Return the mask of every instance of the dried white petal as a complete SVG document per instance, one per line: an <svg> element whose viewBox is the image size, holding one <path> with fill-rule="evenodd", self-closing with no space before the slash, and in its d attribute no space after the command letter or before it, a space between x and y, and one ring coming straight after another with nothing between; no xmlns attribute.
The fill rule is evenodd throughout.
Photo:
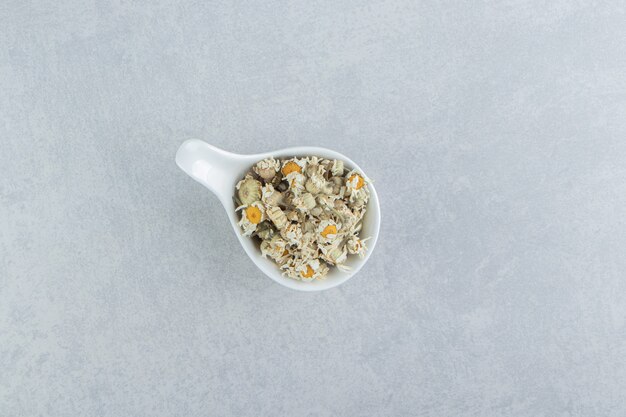
<svg viewBox="0 0 626 417"><path fill-rule="evenodd" d="M287 240L290 244L298 246L302 237L302 230L300 225L296 223L288 223L280 232L282 237Z"/></svg>
<svg viewBox="0 0 626 417"><path fill-rule="evenodd" d="M292 172L286 176L286 180L288 184L288 190L295 196L299 195L305 189L304 185L306 181L306 177L302 174L298 172Z"/></svg>
<svg viewBox="0 0 626 417"><path fill-rule="evenodd" d="M334 160L333 162L331 171L334 176L339 176L343 175L344 169L344 164L342 160Z"/></svg>

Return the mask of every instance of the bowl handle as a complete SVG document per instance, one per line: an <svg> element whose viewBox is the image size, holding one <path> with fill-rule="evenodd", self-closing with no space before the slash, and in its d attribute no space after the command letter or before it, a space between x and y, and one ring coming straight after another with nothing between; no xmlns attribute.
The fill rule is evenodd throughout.
<svg viewBox="0 0 626 417"><path fill-rule="evenodd" d="M179 167L191 177L212 191L223 203L231 199L233 193L232 186L234 179L238 172L246 162L244 156L228 152L196 139L191 139L184 142L179 148L176 155L176 162Z"/></svg>

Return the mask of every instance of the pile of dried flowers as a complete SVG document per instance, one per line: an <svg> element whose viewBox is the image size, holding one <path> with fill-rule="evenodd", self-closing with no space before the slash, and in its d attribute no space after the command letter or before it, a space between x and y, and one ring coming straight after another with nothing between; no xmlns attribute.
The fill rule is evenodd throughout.
<svg viewBox="0 0 626 417"><path fill-rule="evenodd" d="M285 275L296 280L308 281L325 278L331 266L341 269L348 269L344 264L349 254L364 256L366 250L365 239L360 239L361 223L369 199L368 180L361 172L345 169L343 161L323 159L314 156L281 160L270 158L258 162L236 186L235 203L242 216L239 224L245 236L259 237L262 256L273 258Z"/></svg>

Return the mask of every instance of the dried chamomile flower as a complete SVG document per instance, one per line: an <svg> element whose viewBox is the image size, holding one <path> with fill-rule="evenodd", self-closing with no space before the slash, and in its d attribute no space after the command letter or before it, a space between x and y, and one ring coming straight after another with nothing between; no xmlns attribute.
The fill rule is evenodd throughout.
<svg viewBox="0 0 626 417"><path fill-rule="evenodd" d="M332 164L332 166L331 171L333 176L342 176L344 172L344 164L342 160L334 160Z"/></svg>
<svg viewBox="0 0 626 417"><path fill-rule="evenodd" d="M286 175L285 178L288 184L288 190L295 196L299 195L305 188L306 177L299 172L293 171Z"/></svg>
<svg viewBox="0 0 626 417"><path fill-rule="evenodd" d="M321 257L329 263L333 265L338 265L343 263L347 258L347 249L345 245L339 245L337 242L332 244L326 245L321 245L320 248L322 255Z"/></svg>
<svg viewBox="0 0 626 417"><path fill-rule="evenodd" d="M323 167L326 173L332 173L332 168L334 161L335 160L322 159L319 161L319 165Z"/></svg>
<svg viewBox="0 0 626 417"><path fill-rule="evenodd" d="M350 202L354 202L360 200L366 202L369 195L369 191L367 185L367 179L360 173L355 170L351 170L346 176L346 185L347 191L350 197Z"/></svg>
<svg viewBox="0 0 626 417"><path fill-rule="evenodd" d="M270 239L275 235L276 231L271 225L268 221L262 221L257 227L256 231L256 235L259 236L262 240L266 240Z"/></svg>
<svg viewBox="0 0 626 417"><path fill-rule="evenodd" d="M310 265L306 264L302 264L297 268L295 270L299 275L300 280L307 282L311 282L314 278L314 274L315 272ZM319 265L319 261L317 261L318 263Z"/></svg>
<svg viewBox="0 0 626 417"><path fill-rule="evenodd" d="M318 233L317 240L322 243L328 243L333 241L337 238L338 234L339 227L337 223L331 220L325 220L320 222L317 231Z"/></svg>
<svg viewBox="0 0 626 417"><path fill-rule="evenodd" d="M334 208L334 202L337 198L335 196L329 195L318 195L317 200L319 205L324 209L330 209Z"/></svg>
<svg viewBox="0 0 626 417"><path fill-rule="evenodd" d="M355 170L351 170L346 176L347 181L346 182L348 186L348 189L353 190L358 190L365 186L365 180L363 176Z"/></svg>
<svg viewBox="0 0 626 417"><path fill-rule="evenodd" d="M242 214L241 219L238 224L242 228L244 232L244 236L249 236L253 234L256 230L258 225L264 220L265 215L265 211L264 207L261 202L256 201L250 205L244 205L238 208L242 210Z"/></svg>
<svg viewBox="0 0 626 417"><path fill-rule="evenodd" d="M283 195L280 191L276 190L272 184L268 184L263 186L261 191L262 193L261 199L264 204L269 207L273 206L277 206L282 203L283 199Z"/></svg>
<svg viewBox="0 0 626 417"><path fill-rule="evenodd" d="M261 161L256 164L253 169L255 173L265 181L270 181L274 178L276 174L280 169L280 162L273 158L269 158Z"/></svg>
<svg viewBox="0 0 626 417"><path fill-rule="evenodd" d="M248 174L245 178L237 183L236 187L237 191L237 195L242 205L248 205L252 203L261 199L261 183L253 178Z"/></svg>
<svg viewBox="0 0 626 417"><path fill-rule="evenodd" d="M307 177L319 176L323 176L326 171L326 167L320 164L320 159L314 156L309 158L306 166L305 173Z"/></svg>
<svg viewBox="0 0 626 417"><path fill-rule="evenodd" d="M301 264L295 268L299 275L302 281L311 281L315 279L324 279L328 272L329 268L318 260L314 259Z"/></svg>
<svg viewBox="0 0 626 417"><path fill-rule="evenodd" d="M283 162L281 170L282 174L286 177L293 172L302 173L306 167L306 159L293 158Z"/></svg>
<svg viewBox="0 0 626 417"><path fill-rule="evenodd" d="M359 209L363 207L367 204L368 200L368 196L366 195L358 195L353 198L351 195L349 206L355 209Z"/></svg>
<svg viewBox="0 0 626 417"><path fill-rule="evenodd" d="M281 236L290 244L298 246L302 237L302 229L300 225L296 223L288 223L284 228L280 230Z"/></svg>
<svg viewBox="0 0 626 417"><path fill-rule="evenodd" d="M325 189L327 186L327 182L323 175L318 173L313 173L313 174L309 176L309 178L313 185L317 187L320 191Z"/></svg>
<svg viewBox="0 0 626 417"><path fill-rule="evenodd" d="M344 227L349 230L359 221L359 217L349 208L343 200L337 200L334 204L334 208L333 212L336 216L336 218L340 220Z"/></svg>
<svg viewBox="0 0 626 417"><path fill-rule="evenodd" d="M288 224L288 220L283 210L277 206L272 206L267 209L266 214L267 216L272 222L276 227L276 228L280 230L284 228Z"/></svg>
<svg viewBox="0 0 626 417"><path fill-rule="evenodd" d="M309 193L315 194L319 193L321 190L321 188L310 178L309 177L306 181L305 186L306 191L311 192Z"/></svg>
<svg viewBox="0 0 626 417"><path fill-rule="evenodd" d="M334 188L332 183L328 182L327 182L321 187L320 192L327 195L333 195L336 197L343 197L343 194L334 193Z"/></svg>
<svg viewBox="0 0 626 417"><path fill-rule="evenodd" d="M305 225L305 229L301 239L299 248L300 256L304 259L309 259L316 258L319 252L319 248L317 244L315 235L314 230L306 230L306 223Z"/></svg>
<svg viewBox="0 0 626 417"><path fill-rule="evenodd" d="M340 213L343 215L353 215L352 211L351 210L343 199L338 199L333 202L333 206L334 210L338 213Z"/></svg>
<svg viewBox="0 0 626 417"><path fill-rule="evenodd" d="M315 207L317 203L313 194L309 193L303 193L303 194L293 199L293 204L296 209L304 213L308 213L311 209Z"/></svg>
<svg viewBox="0 0 626 417"><path fill-rule="evenodd" d="M346 246L348 253L357 255L361 258L363 258L367 249L365 242L371 238L361 239L357 236L352 236L347 242Z"/></svg>
<svg viewBox="0 0 626 417"><path fill-rule="evenodd" d="M287 242L283 238L278 235L276 235L269 240L264 240L261 245L261 251L263 256L265 257L269 256L276 261L283 259L290 254L287 248Z"/></svg>

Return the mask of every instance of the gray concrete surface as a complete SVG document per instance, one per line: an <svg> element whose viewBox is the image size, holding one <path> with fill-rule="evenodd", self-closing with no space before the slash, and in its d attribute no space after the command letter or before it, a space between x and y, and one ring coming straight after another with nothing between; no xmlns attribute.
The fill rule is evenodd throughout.
<svg viewBox="0 0 626 417"><path fill-rule="evenodd" d="M626 31L624 2L450 2L432 1L235 2L9 1L0 4L0 416L624 416L626 384ZM234 152L249 153L295 145L322 145L349 155L375 179L382 203L383 220L380 245L363 272L340 288L319 294L292 293L261 274L244 255L217 200L176 168L173 158L178 144L193 136Z"/></svg>

